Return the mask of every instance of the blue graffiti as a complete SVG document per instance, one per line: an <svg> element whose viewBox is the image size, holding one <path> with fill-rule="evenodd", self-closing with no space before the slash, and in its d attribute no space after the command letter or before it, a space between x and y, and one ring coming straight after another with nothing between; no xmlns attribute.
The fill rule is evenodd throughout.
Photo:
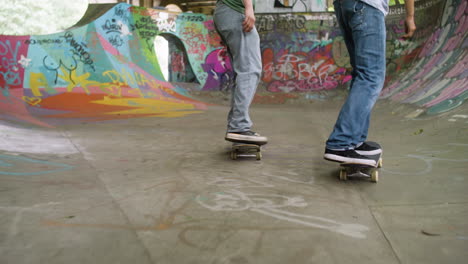
<svg viewBox="0 0 468 264"><path fill-rule="evenodd" d="M70 170L75 167L68 165L60 163L51 162L33 159L24 157L4 155L0 154L0 171L0 175L27 176L39 175ZM27 168L34 166L40 166L37 171L29 172L22 172L2 171L1 167L10 168ZM41 170L39 169L45 167L53 167L53 169ZM20 163L20 166L17 164Z"/></svg>

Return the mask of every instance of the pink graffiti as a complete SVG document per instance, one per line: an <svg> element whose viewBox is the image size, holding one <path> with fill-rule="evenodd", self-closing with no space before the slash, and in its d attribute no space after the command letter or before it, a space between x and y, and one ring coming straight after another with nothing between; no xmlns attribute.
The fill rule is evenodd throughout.
<svg viewBox="0 0 468 264"><path fill-rule="evenodd" d="M440 103L444 101L452 99L459 95L460 95L465 92L466 92L466 88L468 85L468 78L464 78L464 79L457 80L447 87L443 89L437 98L423 105L426 107L431 107Z"/></svg>
<svg viewBox="0 0 468 264"><path fill-rule="evenodd" d="M459 24L457 30L456 29L455 34L463 34L467 32L468 28L468 17L467 15L463 15L459 20L458 18L458 22Z"/></svg>
<svg viewBox="0 0 468 264"><path fill-rule="evenodd" d="M192 27L188 27L184 29L184 30L181 34L183 38L183 41L187 47L187 53L199 60L203 60L205 52L207 51L207 46L203 43L207 43L205 37L205 36L202 32L201 28Z"/></svg>
<svg viewBox="0 0 468 264"><path fill-rule="evenodd" d="M402 83L398 81L395 82L388 86L383 89L380 96L383 98L389 97L392 93L392 92L402 86Z"/></svg>
<svg viewBox="0 0 468 264"><path fill-rule="evenodd" d="M0 87L5 89L14 88L19 88L24 77L24 65L20 65L20 59L27 57L27 45L22 45L29 37L20 36L22 37L12 37L6 40L0 40Z"/></svg>
<svg viewBox="0 0 468 264"><path fill-rule="evenodd" d="M462 60L455 64L453 68L449 71L447 73L445 76L447 78L454 78L462 76L464 72L465 74L465 78L467 74L468 76L468 66L467 68L468 62L468 51L466 51L464 55Z"/></svg>
<svg viewBox="0 0 468 264"><path fill-rule="evenodd" d="M419 58L423 58L429 56L433 51L433 50L438 42L439 39L442 31L443 30L439 29L437 31L433 33L424 46L420 54L419 53Z"/></svg>
<svg viewBox="0 0 468 264"><path fill-rule="evenodd" d="M459 21L458 27L455 31L453 35L447 42L444 48L443 49L444 52L452 51L459 47L463 41L464 41L466 36L465 35L468 30L468 16L464 15L463 15Z"/></svg>
<svg viewBox="0 0 468 264"><path fill-rule="evenodd" d="M392 28L393 32L397 35L401 35L405 33L405 22L406 21L402 20L396 25L393 25Z"/></svg>
<svg viewBox="0 0 468 264"><path fill-rule="evenodd" d="M231 64L226 48L222 48L212 52L206 57L205 64L202 65L204 71L208 73L208 77L206 82L202 90L224 90L228 89L233 82L233 73ZM228 87L220 87L224 85Z"/></svg>
<svg viewBox="0 0 468 264"><path fill-rule="evenodd" d="M455 14L455 19L456 21L460 20L460 17L466 12L464 11L468 11L467 7L468 3L467 1L462 1L462 3L458 6L456 16Z"/></svg>
<svg viewBox="0 0 468 264"><path fill-rule="evenodd" d="M439 53L433 57L424 65L423 70L422 70L413 78L416 79L420 79L426 76L427 76L428 73L432 71L434 67L439 64L439 63L445 56L445 54Z"/></svg>
<svg viewBox="0 0 468 264"><path fill-rule="evenodd" d="M171 55L171 68L173 72L181 73L185 73L185 64L184 55L180 53L173 52Z"/></svg>
<svg viewBox="0 0 468 264"><path fill-rule="evenodd" d="M205 27L206 27L208 31L211 31L216 30L214 25L213 20L210 20L206 21L203 23Z"/></svg>
<svg viewBox="0 0 468 264"><path fill-rule="evenodd" d="M424 85L424 81L419 79L419 80L414 81L412 84L405 89L396 94L391 97L392 100L399 101L403 100L407 98Z"/></svg>
<svg viewBox="0 0 468 264"><path fill-rule="evenodd" d="M350 79L345 75L346 70L337 66L329 53L330 45L328 45L325 50L326 54L320 54L313 52L308 53L302 52L291 53L287 50L282 50L274 54L273 50L269 49L265 49L263 53L263 60L264 68L262 80L267 83L271 82L268 86L268 90L275 92L309 91L333 89Z"/></svg>

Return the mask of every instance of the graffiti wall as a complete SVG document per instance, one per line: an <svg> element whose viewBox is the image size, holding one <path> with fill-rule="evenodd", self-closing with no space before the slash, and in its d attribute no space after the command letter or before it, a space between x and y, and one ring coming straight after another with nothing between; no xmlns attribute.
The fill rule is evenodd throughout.
<svg viewBox="0 0 468 264"><path fill-rule="evenodd" d="M55 34L24 36L0 36L0 118L48 126L63 118L81 120L104 120L148 116L171 117L197 113L206 108L204 103L191 98L188 92L172 84L181 81L196 80L200 85L200 90L212 91L227 90L235 83L228 55L215 28L211 17L199 14L183 13L173 13L123 4L119 4L88 24ZM415 104L433 114L450 110L462 104L468 95L467 74L467 49L468 15L467 1L459 0L416 1L416 21L418 28L416 36L410 41L399 39L404 30L404 6L398 3L393 6L387 19L388 73L382 97L393 101ZM329 13L292 13L288 14L258 14L256 25L260 35L263 64L263 72L259 91L274 94L288 94L299 96L312 92L346 87L350 79L350 68L348 55L333 14ZM154 38L160 34L173 42L170 56L171 83L163 78L155 52Z"/></svg>
<svg viewBox="0 0 468 264"><path fill-rule="evenodd" d="M339 39L333 14L279 14L261 15L257 20L257 28L261 37L261 43L263 66L262 84L268 92L301 92L333 89L349 80L349 75L346 71L348 60L347 55L343 47L344 42Z"/></svg>
<svg viewBox="0 0 468 264"><path fill-rule="evenodd" d="M327 6L330 5L329 0L271 0L267 1L256 1L256 11L260 13L283 13L288 12L286 13L297 12L322 12L327 10Z"/></svg>
<svg viewBox="0 0 468 264"><path fill-rule="evenodd" d="M196 113L206 108L205 104L191 98L186 91L164 80L155 54L154 39L158 34L167 33L177 35L185 45L192 68L196 70L198 80L208 80L204 58L208 58L214 48L210 45L217 36L209 33L205 17L198 15L178 15L121 4L116 6L94 21L86 25L55 34L26 36L0 36L0 118L31 123L46 126L53 125L56 120L64 118L82 120L103 120L150 116L172 117ZM216 49L220 47L218 40Z"/></svg>
<svg viewBox="0 0 468 264"><path fill-rule="evenodd" d="M389 62L387 74L387 84L384 89L381 97L394 101L414 104L424 109L430 114L436 114L448 111L461 105L468 97L468 69L467 65L468 59L468 14L467 1L461 0L449 0L447 1L426 1L417 8L417 23L422 25L418 32L418 41L411 43L396 40L390 43ZM390 33L397 34L403 30L398 25L398 20L395 19ZM435 26L427 26L427 21L434 21L438 21ZM443 10L441 14L436 13L438 9ZM394 9L395 13L402 12L398 9Z"/></svg>
<svg viewBox="0 0 468 264"><path fill-rule="evenodd" d="M427 110L430 115L448 111L462 104L468 98L467 38L468 30L467 1L457 0L446 1L440 0L416 1L416 23L418 27L417 35L410 41L400 39L404 32L404 17L405 9L403 4L394 3L387 18L387 75L386 84L381 97L400 102L415 104ZM334 89L345 86L350 79L350 70L349 59L344 42L337 27L333 13L296 13L294 14L269 14L258 15L256 28L260 31L263 63L262 88L270 92L303 92Z"/></svg>

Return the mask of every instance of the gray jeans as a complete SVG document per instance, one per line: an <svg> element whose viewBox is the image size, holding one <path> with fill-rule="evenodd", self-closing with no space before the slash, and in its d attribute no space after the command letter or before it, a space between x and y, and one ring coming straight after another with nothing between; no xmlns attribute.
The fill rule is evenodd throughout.
<svg viewBox="0 0 468 264"><path fill-rule="evenodd" d="M218 1L214 16L215 25L224 42L227 45L236 79L235 85L232 91L231 104L231 109L228 116L227 132L244 132L251 130L252 122L249 115L249 109L258 85L262 70L262 66L259 36L255 26L251 32L244 32L242 28L242 22L244 21L245 15L232 9L220 1Z"/></svg>

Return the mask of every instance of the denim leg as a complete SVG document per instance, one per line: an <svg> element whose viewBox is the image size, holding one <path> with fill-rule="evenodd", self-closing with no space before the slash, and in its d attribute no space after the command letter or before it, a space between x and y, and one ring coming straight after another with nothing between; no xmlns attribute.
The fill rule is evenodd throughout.
<svg viewBox="0 0 468 264"><path fill-rule="evenodd" d="M228 118L227 132L243 132L251 129L252 123L249 113L249 108L254 97L261 75L262 67L259 35L255 27L251 32L244 32L242 28L242 23L245 17L244 15L230 8L219 0L214 15L214 21L217 29L227 46L232 61L232 65L235 73L236 83L232 90L231 107Z"/></svg>
<svg viewBox="0 0 468 264"><path fill-rule="evenodd" d="M348 96L339 114L333 130L326 144L328 149L351 149L367 139L370 117L372 109L382 89L385 77L386 59L385 61L386 50L386 33L384 15L381 11L366 4L358 0L335 0L335 12L347 46L353 68L353 78Z"/></svg>

